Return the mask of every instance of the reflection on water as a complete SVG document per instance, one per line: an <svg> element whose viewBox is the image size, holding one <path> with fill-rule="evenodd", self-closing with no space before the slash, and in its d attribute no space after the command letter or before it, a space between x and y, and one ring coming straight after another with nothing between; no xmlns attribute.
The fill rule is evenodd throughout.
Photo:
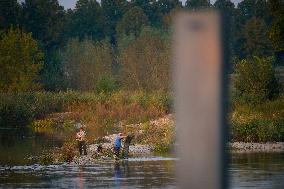
<svg viewBox="0 0 284 189"><path fill-rule="evenodd" d="M0 187L9 187L18 188L16 187L33 188L39 187L48 188L138 188L173 188L176 184L174 173L174 160L163 160L163 158L153 161L150 157L147 161L123 161L115 162L111 161L98 163L94 165L83 166L59 165L42 166L38 165L24 166L16 166L12 167L2 166L0 169Z"/></svg>
<svg viewBox="0 0 284 189"><path fill-rule="evenodd" d="M274 189L284 189L284 153L252 153L250 154L233 154L230 166L230 173L231 177L230 181L231 185L231 188L236 189L242 188L263 189L271 188Z"/></svg>
<svg viewBox="0 0 284 189"><path fill-rule="evenodd" d="M23 135L23 132L20 130L16 130L12 131L10 130L4 131L6 130L0 130L0 165L19 165L28 164L32 162L28 159L28 157L33 156L35 156L39 154L44 150L46 150L53 147L57 147L62 145L62 140L58 138L56 138L52 136L46 137L48 136Z"/></svg>
<svg viewBox="0 0 284 189"><path fill-rule="evenodd" d="M176 188L175 169L174 165L176 160L175 158L157 157L151 157L129 158L129 160L116 162L112 161L102 161L95 164L86 166L68 165L69 164L43 166L35 164L28 165L27 156L38 154L44 149L61 145L60 140L44 137L24 138L20 135L2 134L0 136L0 188L94 188ZM231 163L229 168L230 180L230 188L235 189L242 189L246 188L259 189L269 188L282 189L284 185L284 153L259 153L255 154L232 154Z"/></svg>

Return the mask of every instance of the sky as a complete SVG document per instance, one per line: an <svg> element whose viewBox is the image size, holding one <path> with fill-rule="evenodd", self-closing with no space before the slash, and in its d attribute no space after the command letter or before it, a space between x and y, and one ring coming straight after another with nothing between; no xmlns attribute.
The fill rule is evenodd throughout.
<svg viewBox="0 0 284 189"><path fill-rule="evenodd" d="M64 6L65 9L69 9L69 8L73 9L75 6L77 0L59 0L59 3L63 6ZM236 4L240 2L241 1L243 0L230 0ZM215 1L216 0L211 0L211 3L214 3ZM180 0L184 3L186 0Z"/></svg>

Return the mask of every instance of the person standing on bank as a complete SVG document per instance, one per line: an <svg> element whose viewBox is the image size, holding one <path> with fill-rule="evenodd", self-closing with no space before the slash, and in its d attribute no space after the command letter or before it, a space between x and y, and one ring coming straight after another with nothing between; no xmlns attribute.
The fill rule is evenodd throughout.
<svg viewBox="0 0 284 189"><path fill-rule="evenodd" d="M115 159L119 159L120 155L121 144L121 140L127 136L123 136L122 132L121 134L120 132L116 137L114 143L114 149Z"/></svg>
<svg viewBox="0 0 284 189"><path fill-rule="evenodd" d="M78 146L80 155L82 155L84 151L84 156L85 155L87 155L86 142L85 140L86 136L86 131L85 133L84 129L82 125L79 130L76 134L76 139L78 142Z"/></svg>

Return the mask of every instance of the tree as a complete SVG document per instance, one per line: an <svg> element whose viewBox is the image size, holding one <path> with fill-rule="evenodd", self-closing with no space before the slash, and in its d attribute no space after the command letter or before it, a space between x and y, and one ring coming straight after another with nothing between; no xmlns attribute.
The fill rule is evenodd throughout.
<svg viewBox="0 0 284 189"><path fill-rule="evenodd" d="M271 45L270 41L268 37L268 28L265 23L264 20L259 18L253 17L246 24L243 29L243 34L245 41L244 45L243 43L243 48L246 54L246 57L259 56L267 56L271 55Z"/></svg>
<svg viewBox="0 0 284 189"><path fill-rule="evenodd" d="M47 91L58 91L65 90L67 86L66 80L64 76L63 63L63 56L61 51L56 49L48 52L47 53L45 57L45 63L41 72L41 80L43 88Z"/></svg>
<svg viewBox="0 0 284 189"><path fill-rule="evenodd" d="M157 12L159 20L157 21L159 21L156 26L157 27L163 26L167 24L165 20L170 18L172 12L177 9L182 7L182 5L180 1L178 0L159 0L154 3L155 9L156 13Z"/></svg>
<svg viewBox="0 0 284 189"><path fill-rule="evenodd" d="M68 12L67 17L67 22L65 31L67 34L67 38L73 38L77 37L82 40L83 38L88 37L96 41L97 40L101 40L105 37L104 30L105 24L105 20L103 15L103 11L99 3L95 0L80 0L78 1L77 1L75 9Z"/></svg>
<svg viewBox="0 0 284 189"><path fill-rule="evenodd" d="M131 6L135 6L141 8L147 17L149 22L150 25L151 23L151 26L158 26L160 22L160 16L157 10L156 1L157 0L131 0Z"/></svg>
<svg viewBox="0 0 284 189"><path fill-rule="evenodd" d="M232 17L234 13L235 9L234 8L234 4L229 0L216 0L214 4L214 7L223 12L228 16Z"/></svg>
<svg viewBox="0 0 284 189"><path fill-rule="evenodd" d="M0 29L10 29L8 28L12 26L10 25L17 27L18 24L20 24L21 14L21 8L17 0L1 0L0 3Z"/></svg>
<svg viewBox="0 0 284 189"><path fill-rule="evenodd" d="M237 7L240 12L241 20L242 18L241 22L244 24L245 22L253 17L261 18L266 20L268 16L268 7L266 1L267 0L244 0L238 4L238 7Z"/></svg>
<svg viewBox="0 0 284 189"><path fill-rule="evenodd" d="M120 21L118 22L117 27L117 33L120 35L128 35L133 34L137 37L139 34L142 28L148 24L148 19L141 8L134 6L125 13Z"/></svg>
<svg viewBox="0 0 284 189"><path fill-rule="evenodd" d="M236 75L234 84L236 91L237 97L247 103L260 103L266 100L270 100L279 95L280 86L275 76L275 72L272 64L272 60L265 58L254 57L249 60L243 60L236 65L235 75Z"/></svg>
<svg viewBox="0 0 284 189"><path fill-rule="evenodd" d="M64 27L64 11L63 7L59 5L58 0L26 0L23 4L23 11L24 27L26 31L31 32L34 38L40 41L42 46L47 50L61 45L62 39L62 31Z"/></svg>
<svg viewBox="0 0 284 189"><path fill-rule="evenodd" d="M269 38L271 39L273 46L274 51L276 52L277 56L282 56L282 59L284 59L284 2L280 0L269 0L268 2L270 13L272 17L272 25L269 31Z"/></svg>
<svg viewBox="0 0 284 189"><path fill-rule="evenodd" d="M234 29L234 19L235 11L234 4L229 0L218 0L214 3L214 7L222 13L224 18L222 23L223 29L223 36L227 35L228 37L226 38L228 46L224 48L228 48L228 50L230 54L229 56L233 54L233 50L235 35L233 35Z"/></svg>
<svg viewBox="0 0 284 189"><path fill-rule="evenodd" d="M112 44L116 45L116 27L119 20L121 20L122 17L129 7L130 5L128 1L126 0L101 0L101 4L105 18L106 18L105 25L104 33L110 38Z"/></svg>
<svg viewBox="0 0 284 189"><path fill-rule="evenodd" d="M144 28L141 33L139 37L135 39L128 37L119 40L119 61L121 65L120 80L122 85L125 89L160 90L167 90L169 86L169 71L170 41L167 36L166 36L159 31L149 28Z"/></svg>
<svg viewBox="0 0 284 189"><path fill-rule="evenodd" d="M187 0L185 4L185 7L191 9L195 10L196 9L201 9L210 7L210 1L206 0Z"/></svg>
<svg viewBox="0 0 284 189"><path fill-rule="evenodd" d="M270 23L270 20L268 8L266 1L267 0L244 0L239 3L235 12L234 21L234 29L233 33L234 39L234 51L238 57L239 58L246 58L247 54L247 53L244 49L245 44L247 40L247 39L244 35L246 32L244 28L246 27L248 28L250 27L252 33L252 30L258 30L257 26L252 26L256 29L251 29L253 28L247 25L248 21L249 21L253 24L255 24L259 23L259 22L255 23L251 20L261 20L260 22L265 22L259 25L269 27ZM264 31L264 35L268 34L266 33L268 32ZM265 28L263 28L258 29L261 30ZM250 35L253 36L253 34Z"/></svg>
<svg viewBox="0 0 284 189"><path fill-rule="evenodd" d="M67 46L63 54L64 58L64 70L68 84L68 87L72 89L84 91L91 91L96 88L96 84L100 77L106 75L110 75L111 73L112 58L111 53L111 47L109 43L105 41L101 42L93 42L92 40L86 39L80 42L78 39L70 39L67 44Z"/></svg>
<svg viewBox="0 0 284 189"><path fill-rule="evenodd" d="M34 90L39 89L40 86L38 82L39 76L38 75L43 63L43 54L39 48L37 43L32 37L30 33L24 33L19 29L15 29L11 28L6 32L1 35L0 44L0 67L1 65L0 73L1 77L0 84L0 92L19 92L30 91Z"/></svg>

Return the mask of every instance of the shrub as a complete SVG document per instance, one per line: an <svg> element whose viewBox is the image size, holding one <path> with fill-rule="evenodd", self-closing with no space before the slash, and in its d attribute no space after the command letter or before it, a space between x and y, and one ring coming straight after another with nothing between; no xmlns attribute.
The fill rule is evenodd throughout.
<svg viewBox="0 0 284 189"><path fill-rule="evenodd" d="M239 104L235 105L233 112L231 114L231 137L232 141L255 142L275 142L284 141L284 98L282 97L278 99L273 101L268 101L261 104L255 105L253 106L249 104Z"/></svg>
<svg viewBox="0 0 284 189"><path fill-rule="evenodd" d="M112 76L108 75L103 75L99 77L97 82L96 83L96 92L99 93L111 93L117 90L118 88L118 86L115 80Z"/></svg>
<svg viewBox="0 0 284 189"><path fill-rule="evenodd" d="M72 121L80 118L81 121L88 126L88 136L97 137L117 131L119 129L118 125L122 123L124 124L128 124L144 122L163 116L169 111L169 105L171 102L171 96L166 93L158 92L147 93L142 91L117 91L109 94L103 93L82 93L71 91L54 93L48 92L27 93L13 94L15 95L0 94L0 127L22 127L27 128L26 125L31 125L32 130L37 132L51 134L60 131L68 131L72 126Z"/></svg>
<svg viewBox="0 0 284 189"><path fill-rule="evenodd" d="M275 76L275 72L272 64L272 60L268 58L253 57L252 59L247 60L243 60L236 65L236 71L235 69L236 76L234 85L236 90L236 97L239 102L251 103L255 104L260 103L266 100L270 100L275 98L279 96L280 86Z"/></svg>

